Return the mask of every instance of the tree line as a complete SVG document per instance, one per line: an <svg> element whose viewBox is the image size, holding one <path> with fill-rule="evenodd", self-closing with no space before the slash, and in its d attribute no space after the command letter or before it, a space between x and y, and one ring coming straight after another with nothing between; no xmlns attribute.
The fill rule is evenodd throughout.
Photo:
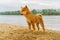
<svg viewBox="0 0 60 40"><path fill-rule="evenodd" d="M40 9L42 10L36 9L38 10L34 9L31 11L33 14L39 14L37 13L44 15L60 15L60 9ZM20 11L19 10L17 11L12 11L0 12L0 15L20 15Z"/></svg>
<svg viewBox="0 0 60 40"><path fill-rule="evenodd" d="M18 11L8 11L4 12L0 12L0 15L19 15L21 13Z"/></svg>

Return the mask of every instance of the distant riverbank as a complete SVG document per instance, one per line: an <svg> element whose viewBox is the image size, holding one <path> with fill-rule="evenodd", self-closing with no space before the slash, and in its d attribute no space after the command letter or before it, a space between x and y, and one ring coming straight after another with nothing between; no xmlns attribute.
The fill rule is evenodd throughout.
<svg viewBox="0 0 60 40"><path fill-rule="evenodd" d="M30 10L33 14L37 14L38 13L44 15L60 15L60 9L32 9L34 10ZM0 15L20 15L20 10L16 10L18 11L10 11L0 12Z"/></svg>

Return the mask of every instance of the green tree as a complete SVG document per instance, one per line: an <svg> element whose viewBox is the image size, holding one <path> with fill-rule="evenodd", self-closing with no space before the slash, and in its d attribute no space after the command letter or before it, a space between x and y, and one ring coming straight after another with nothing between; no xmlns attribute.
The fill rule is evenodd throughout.
<svg viewBox="0 0 60 40"><path fill-rule="evenodd" d="M32 12L34 14L38 13L37 12L37 10L33 9Z"/></svg>

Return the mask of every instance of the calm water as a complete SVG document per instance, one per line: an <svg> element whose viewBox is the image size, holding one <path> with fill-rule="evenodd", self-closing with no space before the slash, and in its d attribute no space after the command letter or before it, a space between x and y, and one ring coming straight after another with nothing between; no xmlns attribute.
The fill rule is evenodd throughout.
<svg viewBox="0 0 60 40"><path fill-rule="evenodd" d="M13 24L23 25L27 25L26 20L24 16L16 15L0 15L0 23L4 23ZM58 30L60 31L60 16L43 16L43 21L44 19L45 26L47 29Z"/></svg>

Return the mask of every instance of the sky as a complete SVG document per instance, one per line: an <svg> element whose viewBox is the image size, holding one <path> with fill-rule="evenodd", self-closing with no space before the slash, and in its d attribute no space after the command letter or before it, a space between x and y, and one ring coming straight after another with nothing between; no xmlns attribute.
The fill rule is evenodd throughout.
<svg viewBox="0 0 60 40"><path fill-rule="evenodd" d="M60 0L0 0L0 11L10 11L14 10L12 11L19 10L20 10L21 6L27 5L30 9L53 9L51 8L56 9L60 9Z"/></svg>

